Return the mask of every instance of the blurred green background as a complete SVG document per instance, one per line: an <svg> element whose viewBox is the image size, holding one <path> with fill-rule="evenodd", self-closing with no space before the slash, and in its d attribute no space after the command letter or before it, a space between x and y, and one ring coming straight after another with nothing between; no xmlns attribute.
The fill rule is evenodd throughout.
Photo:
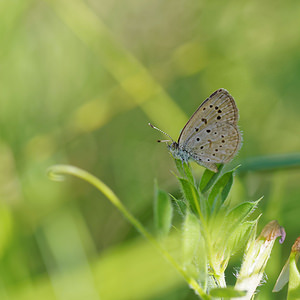
<svg viewBox="0 0 300 300"><path fill-rule="evenodd" d="M242 163L242 171L236 176L235 187L242 201L255 200L265 195L256 213L264 212L259 223L260 229L272 219L277 219L287 232L287 238L283 246L276 243L266 271L268 279L260 288L258 299L284 299L285 292L274 295L271 291L293 243L300 234L299 212L300 208L300 168L294 167L251 172L251 157L284 154L283 163L295 165L299 157L300 104L299 97L300 71L300 2L293 0L216 1L182 0L1 0L0 5L0 295L1 300L46 299L80 299L129 300L196 299L183 280L135 230L111 204L91 186L77 179L69 178L63 183L52 182L45 176L48 166L59 163L76 165L96 175L109 185L133 214L151 231L153 227L153 184L156 177L160 186L169 192L178 193L177 181L171 172L175 170L174 163L164 146L156 143L156 139L163 137L146 125L150 121L176 138L188 118L205 98L218 88L224 87L235 97L240 113L240 127L243 132L243 146L232 166ZM227 276L229 283L234 284L233 275L241 264L242 253L232 259ZM199 176L204 169L195 165L195 169ZM262 157L258 164L263 170L265 161Z"/></svg>

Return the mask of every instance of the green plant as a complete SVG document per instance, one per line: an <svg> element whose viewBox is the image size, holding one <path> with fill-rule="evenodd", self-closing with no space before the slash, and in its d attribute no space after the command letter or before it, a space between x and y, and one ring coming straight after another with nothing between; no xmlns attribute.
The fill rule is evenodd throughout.
<svg viewBox="0 0 300 300"><path fill-rule="evenodd" d="M183 197L177 198L162 190L155 183L155 201L154 210L156 233L152 234L146 230L142 224L129 212L112 190L101 181L87 172L73 166L61 165L54 166L49 169L49 176L55 180L62 180L65 174L70 174L85 180L93 185L107 197L122 213L133 226L169 261L201 299L225 298L246 299L251 299L262 278L266 264L270 256L276 238L281 236L280 242L284 242L285 234L284 229L275 221L270 221L257 238L256 230L259 217L253 220L249 218L261 199L253 202L243 202L232 207L228 196L233 183L235 169L222 173L223 165L218 165L219 173L214 173L206 169L199 183L195 180L190 166L179 160L175 160L179 175L176 175ZM235 286L227 286L225 278L225 271L232 255L240 248L245 249L243 262L238 274ZM180 257L173 256L166 245L166 241L169 234L175 234L176 238L181 240L182 247ZM299 274L293 269L295 273L289 275L293 277L293 289L299 285ZM181 217L181 224L172 224L173 216L177 212ZM299 247L293 247L294 256L289 261L296 262L293 258L298 257ZM171 230L172 225L178 230Z"/></svg>

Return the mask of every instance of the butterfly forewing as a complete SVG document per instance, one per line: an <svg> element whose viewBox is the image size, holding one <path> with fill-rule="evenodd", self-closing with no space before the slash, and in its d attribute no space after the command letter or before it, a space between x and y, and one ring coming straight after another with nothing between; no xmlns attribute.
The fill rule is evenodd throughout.
<svg viewBox="0 0 300 300"><path fill-rule="evenodd" d="M212 124L225 122L231 124L236 125L238 120L238 111L233 98L226 89L219 89L206 99L195 112L189 120L183 129L179 137L178 142L179 146L185 147L189 141L191 139L198 133L200 132L208 126Z"/></svg>

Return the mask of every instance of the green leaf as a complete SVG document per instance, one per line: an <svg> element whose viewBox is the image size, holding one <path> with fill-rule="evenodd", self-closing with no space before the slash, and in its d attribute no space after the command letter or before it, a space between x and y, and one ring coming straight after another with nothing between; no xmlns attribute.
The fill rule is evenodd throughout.
<svg viewBox="0 0 300 300"><path fill-rule="evenodd" d="M247 292L245 291L243 291L235 290L234 287L228 287L224 288L215 288L210 290L210 294L212 297L221 298L230 298L241 297L245 296Z"/></svg>
<svg viewBox="0 0 300 300"><path fill-rule="evenodd" d="M183 177L185 176L183 165L182 160L180 159L175 159L174 157L176 167L180 175Z"/></svg>
<svg viewBox="0 0 300 300"><path fill-rule="evenodd" d="M223 164L219 164L218 167L218 172L216 173L207 169L204 172L201 179L199 188L202 193L206 193L215 182L219 176L221 171L222 170L224 165Z"/></svg>
<svg viewBox="0 0 300 300"><path fill-rule="evenodd" d="M173 209L169 195L164 191L157 188L157 185L156 187L155 203L154 208L154 215L155 225L158 232L161 236L167 235L171 227L172 217L173 213Z"/></svg>
<svg viewBox="0 0 300 300"><path fill-rule="evenodd" d="M178 213L179 211L180 215L185 216L187 208L187 207L186 203L182 200L181 199L177 199L171 194L168 195L172 198L175 203L177 208L178 208Z"/></svg>
<svg viewBox="0 0 300 300"><path fill-rule="evenodd" d="M232 231L229 234L227 239L225 240L223 245L226 245L226 254L230 256L237 252L240 248L244 246L248 240L253 228L256 224L256 221L247 221L249 222L244 222L242 223Z"/></svg>
<svg viewBox="0 0 300 300"><path fill-rule="evenodd" d="M197 190L193 184L186 179L184 178L178 178L179 181L185 198L188 204L192 211L198 214L201 212L200 205L200 196ZM204 211L202 207L201 206L203 212Z"/></svg>
<svg viewBox="0 0 300 300"><path fill-rule="evenodd" d="M184 222L183 227L183 265L185 266L189 264L193 261L197 248L197 244L198 244L200 237L200 225L199 221L195 215L193 213L187 212Z"/></svg>
<svg viewBox="0 0 300 300"><path fill-rule="evenodd" d="M183 164L184 172L187 178L190 182L194 184L194 178L189 164L184 162Z"/></svg>
<svg viewBox="0 0 300 300"><path fill-rule="evenodd" d="M205 244L204 240L201 234L201 229L199 220L193 213L187 212L184 222L183 227L183 237L182 241L183 245L183 261L182 261L184 268L190 276L198 279L202 286L206 286L207 274L207 264Z"/></svg>
<svg viewBox="0 0 300 300"><path fill-rule="evenodd" d="M194 178L189 164L179 159L175 159L175 163L178 171L179 173L182 177L186 177L191 183L194 183Z"/></svg>
<svg viewBox="0 0 300 300"><path fill-rule="evenodd" d="M237 206L230 211L225 217L224 221L224 225L230 231L237 227L251 214L262 198L261 198L256 201L252 202L245 202Z"/></svg>
<svg viewBox="0 0 300 300"><path fill-rule="evenodd" d="M209 195L208 200L209 207L210 207L212 211L215 211L219 209L226 199L230 191L233 181L233 174L234 170L232 170L222 175L213 187Z"/></svg>
<svg viewBox="0 0 300 300"><path fill-rule="evenodd" d="M299 257L299 252L294 252L292 251L290 255L289 272L289 276L288 295L287 300L289 300L300 299L300 275L299 271L297 267L297 261Z"/></svg>
<svg viewBox="0 0 300 300"><path fill-rule="evenodd" d="M245 220L251 213L253 211L259 200L255 202L245 202L239 205L234 208L225 216L221 215L216 216L212 224L213 232L212 232L214 240L215 240L218 248L226 248L226 255L230 255L237 251L240 247L244 246L244 244L249 238L249 236L257 222L257 220L253 221L249 221L245 222Z"/></svg>

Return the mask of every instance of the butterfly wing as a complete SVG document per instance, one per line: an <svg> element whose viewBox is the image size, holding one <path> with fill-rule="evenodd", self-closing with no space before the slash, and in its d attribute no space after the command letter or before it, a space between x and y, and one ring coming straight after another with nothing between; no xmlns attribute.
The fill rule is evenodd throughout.
<svg viewBox="0 0 300 300"><path fill-rule="evenodd" d="M189 139L189 141L186 145L186 150L190 153L191 157L195 160L200 164L207 163L207 164L222 163L228 163L232 159L239 149L241 144L241 136L239 131L236 126L226 122L227 123L217 123L209 125L204 129L196 134L193 139Z"/></svg>
<svg viewBox="0 0 300 300"><path fill-rule="evenodd" d="M238 121L238 110L235 103L233 97L229 94L227 90L223 89L218 89L203 102L195 112L189 120L183 129L179 137L178 142L179 146L185 147L189 142L197 133L201 132L208 126L212 124L225 122L234 125L236 125Z"/></svg>
<svg viewBox="0 0 300 300"><path fill-rule="evenodd" d="M203 102L192 116L183 129L179 137L178 142L179 148L188 152L191 158L192 158L201 165L217 173L218 170L215 164L218 163L227 163L232 159L239 149L241 144L241 135L237 126L238 116L238 110L232 96L224 89L219 89Z"/></svg>

